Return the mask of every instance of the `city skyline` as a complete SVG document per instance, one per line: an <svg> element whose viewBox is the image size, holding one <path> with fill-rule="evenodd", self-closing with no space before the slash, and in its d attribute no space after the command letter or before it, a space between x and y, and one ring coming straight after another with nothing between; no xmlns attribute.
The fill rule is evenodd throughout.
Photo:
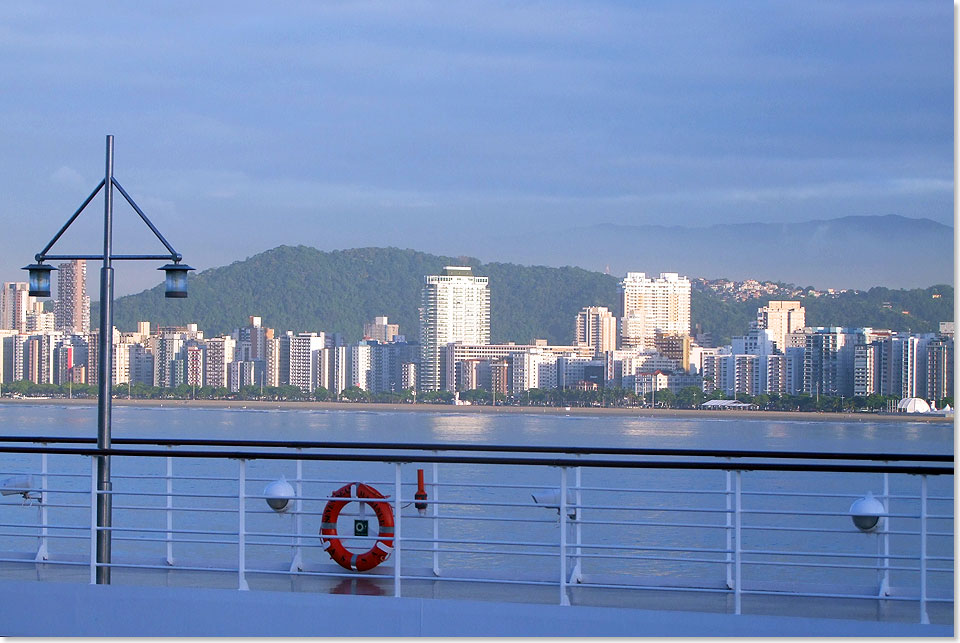
<svg viewBox="0 0 960 643"><path fill-rule="evenodd" d="M892 213L949 224L953 216L952 11L946 3L924 2L761 4L665 3L632 5L570 2L551 5L350 3L333 6L291 5L284 11L229 5L91 8L4 5L0 63L8 89L0 100L0 130L18 145L0 183L8 197L1 213L3 272L24 265L99 181L103 134L117 135L117 175L193 264L202 270L303 238L326 249L391 245L495 259L495 233L535 234L545 225L563 231L589 222L624 225L785 222ZM157 281L148 267L118 274L118 293L134 292ZM118 242L142 249L136 217L118 217ZM67 241L89 245L99 229L80 220ZM114 74L94 73L103 59L113 60Z"/></svg>

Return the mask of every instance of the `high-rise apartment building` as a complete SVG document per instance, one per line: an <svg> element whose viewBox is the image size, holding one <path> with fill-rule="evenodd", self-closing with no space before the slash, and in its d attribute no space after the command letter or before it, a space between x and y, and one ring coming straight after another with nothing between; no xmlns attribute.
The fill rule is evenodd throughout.
<svg viewBox="0 0 960 643"><path fill-rule="evenodd" d="M205 340L205 357L204 361L205 373L205 385L215 387L228 387L230 380L229 364L234 361L236 341L232 336L222 336Z"/></svg>
<svg viewBox="0 0 960 643"><path fill-rule="evenodd" d="M34 297L29 296L29 287L27 282L3 282L3 289L0 293L0 329L15 330L26 333L26 314L34 310L36 301Z"/></svg>
<svg viewBox="0 0 960 643"><path fill-rule="evenodd" d="M594 306L583 308L577 315L575 323L575 344L593 346L596 356L608 351L617 349L617 319L607 307Z"/></svg>
<svg viewBox="0 0 960 643"><path fill-rule="evenodd" d="M621 347L626 348L652 348L657 331L667 335L690 335L690 311L691 285L689 280L674 273L661 273L659 278L653 279L640 272L629 272L619 285L621 310Z"/></svg>
<svg viewBox="0 0 960 643"><path fill-rule="evenodd" d="M325 347L325 334L311 332L287 336L287 340L289 347L289 384L299 388L305 393L312 393L321 383L321 355Z"/></svg>
<svg viewBox="0 0 960 643"><path fill-rule="evenodd" d="M446 266L442 275L429 275L424 277L424 283L421 293L420 320L420 335L421 357L419 368L420 391L434 391L442 388L446 378L444 370L444 350L447 344L455 342L484 345L490 344L490 298L488 277L473 276L471 267Z"/></svg>
<svg viewBox="0 0 960 643"><path fill-rule="evenodd" d="M81 259L59 264L58 275L58 296L54 306L55 329L68 334L88 334L90 330L90 299L86 293L86 261Z"/></svg>
<svg viewBox="0 0 960 643"><path fill-rule="evenodd" d="M777 351L784 352L787 346L786 339L786 334L802 332L805 325L805 310L799 301L769 301L767 306L759 308L757 314L757 328L767 330L771 335Z"/></svg>

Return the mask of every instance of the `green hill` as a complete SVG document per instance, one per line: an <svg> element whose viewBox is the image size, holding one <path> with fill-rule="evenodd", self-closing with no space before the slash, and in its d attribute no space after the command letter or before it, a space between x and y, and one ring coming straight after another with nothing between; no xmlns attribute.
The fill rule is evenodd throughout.
<svg viewBox="0 0 960 643"><path fill-rule="evenodd" d="M617 277L572 267L557 268L500 263L484 263L469 257L446 257L395 248L364 248L326 252L304 246L281 246L241 261L191 276L189 299L164 299L162 286L116 300L115 324L123 330L133 330L140 319L163 325L181 325L195 321L208 335L226 333L246 323L248 315L262 316L264 325L281 330L340 332L348 342L360 339L363 323L378 315L387 315L411 341L418 338L418 305L423 274L438 274L445 265L471 265L475 274L490 277L492 342L526 342L539 337L560 344L571 343L575 316L583 306L604 305L617 312ZM808 324L866 326L920 332L936 330L939 321L952 319L953 289L947 285L924 290L890 290L876 287L865 293L848 293L836 298L804 298ZM733 303L708 290L695 289L692 296L692 321L720 341L744 332L766 298ZM935 290L941 297L931 298Z"/></svg>

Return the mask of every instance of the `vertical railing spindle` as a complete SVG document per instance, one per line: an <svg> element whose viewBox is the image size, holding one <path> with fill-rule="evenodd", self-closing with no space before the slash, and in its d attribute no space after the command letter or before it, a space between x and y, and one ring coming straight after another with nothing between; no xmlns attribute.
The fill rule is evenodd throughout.
<svg viewBox="0 0 960 643"><path fill-rule="evenodd" d="M48 559L48 511L47 509L48 497L47 491L48 487L48 453L41 453L41 475L40 514L41 529L38 550L35 559L37 561L44 561ZM46 442L42 444L46 447Z"/></svg>
<svg viewBox="0 0 960 643"><path fill-rule="evenodd" d="M741 495L742 489L741 471L735 471L735 580L735 614L740 615L742 612L741 596L742 592L742 574L741 569L742 549L742 534L741 530L742 522L742 499Z"/></svg>
<svg viewBox="0 0 960 643"><path fill-rule="evenodd" d="M294 530L295 528L295 542L294 555L289 572L302 571L302 499L303 495L302 490L302 460L296 460L296 484L295 491L297 497L295 507ZM299 448L296 450L299 454L303 450Z"/></svg>
<svg viewBox="0 0 960 643"><path fill-rule="evenodd" d="M725 471L725 507L726 511L725 516L725 547L727 552L725 556L726 560L726 584L728 589L734 589L733 572L733 516L732 507L733 503L732 486L732 471Z"/></svg>
<svg viewBox="0 0 960 643"><path fill-rule="evenodd" d="M432 496L433 506L432 504L433 540L433 572L435 576L440 576L439 559L439 492L438 463L434 462L432 465L432 477L433 481Z"/></svg>
<svg viewBox="0 0 960 643"><path fill-rule="evenodd" d="M395 466L394 505L395 522L394 537L394 594L396 598L401 596L401 519L401 463L397 462Z"/></svg>
<svg viewBox="0 0 960 643"><path fill-rule="evenodd" d="M91 489L90 500L91 506L90 529L90 584L96 584L97 556L97 457L91 457Z"/></svg>
<svg viewBox="0 0 960 643"><path fill-rule="evenodd" d="M245 576L245 496L246 474L246 461L242 459L239 462L238 491L238 589L244 591L249 589Z"/></svg>
<svg viewBox="0 0 960 643"><path fill-rule="evenodd" d="M920 519L921 517L920 529L920 620L921 624L929 624L929 617L927 611L927 531L928 527L927 522L928 509L927 504L927 476L922 474L921 478Z"/></svg>
<svg viewBox="0 0 960 643"><path fill-rule="evenodd" d="M560 605L570 605L567 593L566 559L567 539L567 467L561 467L560 487L559 510L560 544L559 543L560 555Z"/></svg>
<svg viewBox="0 0 960 643"><path fill-rule="evenodd" d="M167 457L166 462L166 563L171 566L174 564L173 551L173 487L173 457Z"/></svg>

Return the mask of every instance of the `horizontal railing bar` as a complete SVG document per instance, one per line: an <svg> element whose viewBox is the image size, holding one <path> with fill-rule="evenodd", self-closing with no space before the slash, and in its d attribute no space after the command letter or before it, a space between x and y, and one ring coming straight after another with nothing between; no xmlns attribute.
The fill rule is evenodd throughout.
<svg viewBox="0 0 960 643"><path fill-rule="evenodd" d="M446 548L435 551L440 554L482 554L518 556L529 557L541 557L556 558L557 554L553 552L508 551L498 551L471 549ZM403 550L404 554L410 552L431 553L435 552L432 548L410 547L405 547Z"/></svg>
<svg viewBox="0 0 960 643"><path fill-rule="evenodd" d="M873 571L881 571L887 569L894 571L919 571L919 567L913 567L898 565L891 565L884 567L879 565L869 566L838 563L789 562L785 561L753 561L742 559L740 564L755 566L774 566L791 567L814 568L847 569Z"/></svg>
<svg viewBox="0 0 960 643"><path fill-rule="evenodd" d="M688 587L667 586L645 585L632 585L605 583L583 582L571 584L569 588L582 588L617 589L647 591L666 591L705 593L731 593L734 591L726 588Z"/></svg>
<svg viewBox="0 0 960 643"><path fill-rule="evenodd" d="M725 564L729 561L721 558L713 559L687 558L672 556L646 556L628 555L622 556L614 554L579 554L581 555L567 554L571 557L590 559L609 559L628 560L647 561L678 562L704 564Z"/></svg>
<svg viewBox="0 0 960 643"><path fill-rule="evenodd" d="M800 516L811 516L834 517L849 518L850 514L849 511L843 512L828 512L824 511L818 512L814 511L759 509L742 509L740 514L747 515L777 515ZM882 517L894 518L919 519L921 515L917 514L883 513Z"/></svg>
<svg viewBox="0 0 960 643"><path fill-rule="evenodd" d="M863 594L820 593L812 592L788 592L772 590L762 590L756 589L752 590L744 588L742 594L761 595L769 595L810 598L846 598L851 599L878 600L877 595ZM882 596L882 601L894 601L917 602L918 596L899 596L891 594ZM938 599L927 597L927 602L954 602L950 599Z"/></svg>
<svg viewBox="0 0 960 643"><path fill-rule="evenodd" d="M156 565L127 563L116 563L118 562L104 563L98 562L95 566L100 567L138 569L149 569L187 571L194 571L236 574L237 568L200 567L202 566L177 566L173 567L163 564ZM88 565L91 563L82 563Z"/></svg>
<svg viewBox="0 0 960 643"><path fill-rule="evenodd" d="M894 560L916 560L918 556L887 554L880 555L876 554L860 554L851 552L845 553L832 553L799 551L740 549L744 555L785 556L799 556L831 558L852 558L875 559L882 558Z"/></svg>
<svg viewBox="0 0 960 643"><path fill-rule="evenodd" d="M822 533L859 534L849 529L829 529L807 528L774 527L772 526L756 526L748 529L753 531L804 531ZM889 530L891 531L879 532L884 534L902 536L919 536L921 532L912 530ZM951 532L933 532L927 531L927 537L952 537L955 535ZM748 527L742 527L744 531Z"/></svg>
<svg viewBox="0 0 960 643"><path fill-rule="evenodd" d="M681 547L657 546L633 545L619 545L580 543L568 543L568 548L573 549L581 548L588 549L635 551L672 551L696 553L716 553L720 554L733 553L734 549L718 548L703 548Z"/></svg>
<svg viewBox="0 0 960 643"><path fill-rule="evenodd" d="M674 527L690 527L716 529L730 529L730 526L721 524L688 523L672 522L668 523L664 522L638 521L609 521L587 520L580 520L579 523L585 525L611 525L634 526Z"/></svg>
<svg viewBox="0 0 960 643"><path fill-rule="evenodd" d="M381 462L396 463L431 462L454 464L490 464L559 467L582 467L636 469L663 469L741 471L795 471L865 473L888 473L914 475L953 475L954 467L914 465L809 464L760 462L662 461L587 460L583 459L424 455L416 458L387 454L351 454L348 460L352 462ZM180 451L173 453L156 449L115 449L12 446L2 448L0 452L25 453L69 454L86 456L131 457L161 457L249 460L266 460L345 461L344 456L337 454L223 451L214 452L198 451ZM939 456L932 459L939 462Z"/></svg>
<svg viewBox="0 0 960 643"><path fill-rule="evenodd" d="M567 504L568 509L582 509L604 511L633 511L656 512L697 513L733 513L732 509L698 507L669 507L647 506L613 505L578 505L574 503ZM537 504L536 506L543 507L544 505Z"/></svg>
<svg viewBox="0 0 960 643"><path fill-rule="evenodd" d="M665 448L593 447L554 446L411 443L377 443L353 442L252 440L151 438L112 438L113 444L176 446L242 447L253 448L375 450L409 450L435 452L446 451L509 452L517 453L580 454L647 456L677 456L723 458L778 458L823 460L830 459L882 461L953 462L953 454L914 454L768 451ZM0 436L0 442L29 442L45 444L58 443L90 444L96 442L95 438L77 437L27 436ZM177 458L176 452L166 454Z"/></svg>

